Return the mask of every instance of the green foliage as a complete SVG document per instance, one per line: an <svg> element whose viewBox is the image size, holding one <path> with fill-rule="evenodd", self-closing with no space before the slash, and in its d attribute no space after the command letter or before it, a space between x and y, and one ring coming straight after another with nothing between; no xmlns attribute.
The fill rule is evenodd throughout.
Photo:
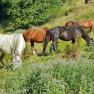
<svg viewBox="0 0 94 94"><path fill-rule="evenodd" d="M40 94L80 94L78 93L85 94L90 94L94 93L93 87L94 87L93 81L94 79L94 60L88 61L88 60L84 58L82 59L83 58L79 59L75 62L71 61L60 63L62 62L51 64L28 64L28 62L24 62L26 63L24 67L17 71L13 73L14 72L10 72L10 73L7 78L5 86L6 86L6 90L7 94Z"/></svg>
<svg viewBox="0 0 94 94"><path fill-rule="evenodd" d="M4 11L6 8L5 15L7 16L11 19L9 20L13 22L11 23L10 21L9 26L11 26L11 28L26 28L36 25L40 25L46 22L50 19L51 15L49 14L49 10L50 11L55 8L60 8L58 7L62 6L63 2L63 0L34 0L36 1L32 0L15 0L17 1L13 0L8 0L5 2L4 0L4 4L2 0L1 5L2 5L1 7L1 11ZM6 5L7 3L8 7L4 5Z"/></svg>
<svg viewBox="0 0 94 94"><path fill-rule="evenodd" d="M87 50L88 51L84 54L85 56L85 57L82 55L77 59L75 61L70 59L65 61L64 58L61 57L63 50L63 46L65 46L64 48L68 49L68 50L70 53L72 49L76 48L77 52L80 48L80 52L81 52L80 41L76 40L79 41L74 44L75 45L70 44L70 46L64 44L64 42L59 43L59 45L58 49L60 49L61 55L60 53L56 54L52 54L47 56L37 56L31 55L31 53L30 49L32 48L28 44L25 50L24 55L22 59L23 64L22 67L15 71L7 70L9 71L0 70L0 78L1 82L0 85L0 89L2 92L2 88L4 92L8 94L46 94L80 94L78 93L85 94L92 94L94 90L93 91L94 83L93 85L94 73L94 59L89 58L89 59L86 57L90 57L91 54L87 54L90 52L91 48ZM37 49L41 48L39 47L41 46L37 45L38 48ZM7 72L7 76L6 73L6 72L7 71ZM69 48L66 47L68 46ZM64 52L65 53L67 50ZM3 71L3 75L2 73Z"/></svg>

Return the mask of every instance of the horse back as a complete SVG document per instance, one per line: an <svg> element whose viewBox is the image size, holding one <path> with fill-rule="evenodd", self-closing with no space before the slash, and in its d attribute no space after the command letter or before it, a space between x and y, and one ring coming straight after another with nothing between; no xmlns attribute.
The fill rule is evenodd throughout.
<svg viewBox="0 0 94 94"><path fill-rule="evenodd" d="M94 26L94 19L90 19L92 20L83 20L78 22L78 25L86 28L90 28L90 27Z"/></svg>
<svg viewBox="0 0 94 94"><path fill-rule="evenodd" d="M23 36L26 42L27 41L32 41L40 43L44 41L46 33L48 30L45 28L33 28L26 30L23 34Z"/></svg>

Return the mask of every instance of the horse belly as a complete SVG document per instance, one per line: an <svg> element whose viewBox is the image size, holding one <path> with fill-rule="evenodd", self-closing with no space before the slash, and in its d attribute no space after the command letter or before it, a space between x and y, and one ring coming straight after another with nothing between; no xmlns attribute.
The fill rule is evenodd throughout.
<svg viewBox="0 0 94 94"><path fill-rule="evenodd" d="M68 41L72 40L73 37L72 34L68 34L67 31L65 32L63 32L60 37L61 40Z"/></svg>
<svg viewBox="0 0 94 94"><path fill-rule="evenodd" d="M87 21L85 22L83 22L79 23L79 25L85 28L89 28L93 25L92 24L89 20L89 22Z"/></svg>
<svg viewBox="0 0 94 94"><path fill-rule="evenodd" d="M41 43L44 41L44 36L39 34L35 35L35 37L33 39L34 42Z"/></svg>
<svg viewBox="0 0 94 94"><path fill-rule="evenodd" d="M89 28L92 27L92 23L86 23L85 26L85 28Z"/></svg>

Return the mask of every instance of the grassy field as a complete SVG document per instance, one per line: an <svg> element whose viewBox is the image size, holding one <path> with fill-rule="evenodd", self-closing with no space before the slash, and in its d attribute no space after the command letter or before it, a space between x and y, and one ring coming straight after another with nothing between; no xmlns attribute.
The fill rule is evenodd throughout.
<svg viewBox="0 0 94 94"><path fill-rule="evenodd" d="M0 94L94 94L94 45L90 46L87 46L85 41L81 39L77 39L76 41L77 41L74 45L69 42L67 42L59 40L57 52L55 53L49 53L49 49L50 43L48 45L45 56L41 56L40 54L42 53L42 44L35 43L35 48L38 55L39 56L35 56L33 55L29 44L27 44L27 46L22 57L22 59L23 65L18 70L14 71L9 70L5 69L0 69ZM63 8L61 8L58 12L58 10L51 12L57 17L54 19L52 18L49 22L42 25L42 27L46 26L50 28L51 28L58 25L64 25L65 22L70 20L77 21L84 19L87 19L94 18L94 3L86 5L85 5L83 0L79 0L79 2L76 0L78 2L72 3L66 3ZM7 66L10 61L11 57L11 55L6 54L6 55L3 61ZM0 25L0 33L7 33L7 27L3 26L5 25ZM94 35L93 31L92 34L89 35L94 39ZM65 14L67 11L68 15L66 17ZM17 32L19 31L18 29Z"/></svg>

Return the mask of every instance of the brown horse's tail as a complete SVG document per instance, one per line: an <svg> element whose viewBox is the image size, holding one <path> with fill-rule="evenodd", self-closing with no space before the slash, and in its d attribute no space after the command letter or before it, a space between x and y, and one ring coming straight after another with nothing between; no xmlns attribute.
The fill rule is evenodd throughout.
<svg viewBox="0 0 94 94"><path fill-rule="evenodd" d="M27 32L25 30L23 33L23 37L26 43L27 42L29 41L27 34Z"/></svg>
<svg viewBox="0 0 94 94"><path fill-rule="evenodd" d="M83 38L87 43L89 45L93 43L93 39L91 38L90 37L86 31L82 28L80 26L80 28L82 35Z"/></svg>
<svg viewBox="0 0 94 94"><path fill-rule="evenodd" d="M48 30L46 33L46 34L43 44L43 55L45 51L48 43L50 39L50 34Z"/></svg>
<svg viewBox="0 0 94 94"><path fill-rule="evenodd" d="M25 37L25 33L27 32L23 32L23 37L26 42Z"/></svg>

